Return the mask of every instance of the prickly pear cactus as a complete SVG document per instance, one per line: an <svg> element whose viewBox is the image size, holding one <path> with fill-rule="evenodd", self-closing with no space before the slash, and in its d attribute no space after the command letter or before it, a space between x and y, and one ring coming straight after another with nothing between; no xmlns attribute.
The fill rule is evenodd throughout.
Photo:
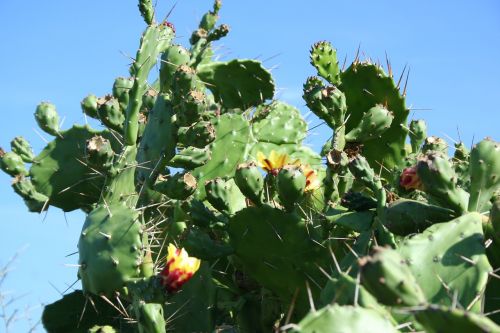
<svg viewBox="0 0 500 333"><path fill-rule="evenodd" d="M55 105L44 101L36 107L35 119L41 129L54 139L37 155L26 140L17 136L11 143L11 151L0 150L0 168L13 178L12 186L33 213L58 208L68 212L79 209L87 213L78 241L78 276L84 289L64 295L62 299L45 307L42 321L47 332L271 332L291 330L297 332L379 332L417 331L500 332L498 313L500 306L500 157L499 143L487 138L469 149L459 142L452 156L444 139L428 137L424 120L407 120L406 89L394 81L391 69L357 58L344 70L339 66L334 46L324 41L312 45L311 62L318 76L309 77L304 84L305 105L329 126L333 134L319 154L303 144L309 129L298 108L273 99L275 87L270 73L257 60L235 59L226 62L214 61L213 43L229 34L229 26L218 23L221 0L216 0L211 10L205 13L186 46L173 44L176 34L172 22L159 21L151 0L139 0L139 9L146 26L128 76L117 78L106 96L87 95L81 102L82 112L104 125L104 131L81 125L61 128Z"/></svg>

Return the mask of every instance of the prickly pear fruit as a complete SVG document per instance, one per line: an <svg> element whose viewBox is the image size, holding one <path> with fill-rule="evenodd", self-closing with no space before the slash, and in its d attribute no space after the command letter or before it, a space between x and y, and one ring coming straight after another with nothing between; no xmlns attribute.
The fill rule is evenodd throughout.
<svg viewBox="0 0 500 333"><path fill-rule="evenodd" d="M467 203L468 199L467 194L463 189L457 187L457 178L456 174L447 158L443 155L437 152L430 152L418 161L416 168L417 168L417 174L423 186L424 191L440 204L444 207L450 208L458 214L461 214L466 211Z"/></svg>
<svg viewBox="0 0 500 333"><path fill-rule="evenodd" d="M146 24L150 25L153 23L154 17L154 11L153 4L151 0L140 0L138 5L141 15L146 23Z"/></svg>
<svg viewBox="0 0 500 333"><path fill-rule="evenodd" d="M317 82L317 78L309 78L304 87L304 92L303 97L307 105L311 110L314 113L328 124L331 128L335 128L341 126L347 109L346 100L344 93L332 85L327 87L321 86L313 86Z"/></svg>
<svg viewBox="0 0 500 333"><path fill-rule="evenodd" d="M117 99L110 95L98 99L98 116L104 125L119 132L123 131L124 120L125 122L125 116L122 110Z"/></svg>
<svg viewBox="0 0 500 333"><path fill-rule="evenodd" d="M383 304L391 306L401 305L406 306L418 306L426 303L425 297L420 287L417 283L414 276L401 256L394 250L388 248L376 247L372 256L362 257L359 261L362 285Z"/></svg>
<svg viewBox="0 0 500 333"><path fill-rule="evenodd" d="M376 105L363 114L359 124L354 128L349 131L345 136L346 142L362 142L376 138L388 130L395 116L382 105Z"/></svg>
<svg viewBox="0 0 500 333"><path fill-rule="evenodd" d="M412 120L409 125L409 134L412 150L413 153L417 153L420 149L422 145L422 144L427 136L427 128L426 123L422 120Z"/></svg>
<svg viewBox="0 0 500 333"><path fill-rule="evenodd" d="M30 180L21 176L17 176L14 180L12 184L14 191L24 199L24 201L30 212L35 212L40 213L44 210L48 209L49 205L48 204L49 198L43 194L38 192L34 187Z"/></svg>
<svg viewBox="0 0 500 333"><path fill-rule="evenodd" d="M32 163L35 156L34 154L31 146L27 140L20 136L17 137L11 141L11 148L13 152L20 156L23 161L27 163Z"/></svg>
<svg viewBox="0 0 500 333"><path fill-rule="evenodd" d="M256 205L259 205L263 203L264 183L264 179L260 171L254 162L237 165L238 166L236 170L234 179L241 192Z"/></svg>
<svg viewBox="0 0 500 333"><path fill-rule="evenodd" d="M7 153L0 148L0 168L5 172L13 177L21 175L22 176L27 175L28 173L24 164L24 162L20 156L14 152L7 152Z"/></svg>
<svg viewBox="0 0 500 333"><path fill-rule="evenodd" d="M178 130L178 142L179 142L187 146L193 146L198 148L202 148L206 146L215 140L215 129L211 122L205 121L200 121L188 127L180 127Z"/></svg>
<svg viewBox="0 0 500 333"><path fill-rule="evenodd" d="M133 306L137 308L136 310L138 329L139 333L166 333L166 324L165 319L163 313L163 308L161 304L153 303L146 303L143 301L139 301Z"/></svg>
<svg viewBox="0 0 500 333"><path fill-rule="evenodd" d="M306 186L306 179L305 175L301 171L300 167L291 165L285 165L279 172L277 176L277 188L280 201L284 205L287 210L291 210L302 196L304 195L304 191Z"/></svg>
<svg viewBox="0 0 500 333"><path fill-rule="evenodd" d="M426 138L422 147L422 152L424 153L433 152L437 152L442 154L446 156L448 152L448 145L444 139L435 136L431 136Z"/></svg>
<svg viewBox="0 0 500 333"><path fill-rule="evenodd" d="M204 165L210 160L211 156L211 151L207 148L198 148L190 146L183 149L176 154L169 162L169 166L180 168L184 168L190 170Z"/></svg>
<svg viewBox="0 0 500 333"><path fill-rule="evenodd" d="M500 144L488 138L486 138L474 146L470 154L470 162L469 169L471 181L470 196L468 207L468 211L476 211L481 212L486 203L491 199L494 193L500 189Z"/></svg>
<svg viewBox="0 0 500 333"><path fill-rule="evenodd" d="M197 187L197 183L195 177L193 177L191 173L187 172L185 173L178 173L172 176L169 176L166 180L159 178L155 184L154 189L172 199L179 200L184 200L194 193Z"/></svg>
<svg viewBox="0 0 500 333"><path fill-rule="evenodd" d="M180 45L171 45L163 54L161 58L160 77L160 85L162 93L168 92L171 88L174 75L178 68L183 65L188 65L190 58L190 52Z"/></svg>
<svg viewBox="0 0 500 333"><path fill-rule="evenodd" d="M217 178L210 180L205 183L205 188L207 199L212 206L221 212L230 215L232 215L246 206L245 202L244 197L236 185L232 180L226 181L221 178Z"/></svg>
<svg viewBox="0 0 500 333"><path fill-rule="evenodd" d="M46 102L41 102L37 107L35 113L35 118L40 128L47 133L55 136L59 134L60 130L59 126L60 122L59 116L54 105L50 103Z"/></svg>
<svg viewBox="0 0 500 333"><path fill-rule="evenodd" d="M122 110L126 110L129 100L129 92L131 88L132 88L134 83L134 79L132 78L119 77L115 79L112 90L113 95L118 101Z"/></svg>
<svg viewBox="0 0 500 333"><path fill-rule="evenodd" d="M112 165L114 154L110 141L100 135L94 135L91 139L87 140L86 148L87 158L89 163L94 167L98 169L105 170L109 170Z"/></svg>
<svg viewBox="0 0 500 333"><path fill-rule="evenodd" d="M98 119L98 99L95 95L91 94L90 94L84 98L81 102L81 107L83 112L88 116L94 118Z"/></svg>

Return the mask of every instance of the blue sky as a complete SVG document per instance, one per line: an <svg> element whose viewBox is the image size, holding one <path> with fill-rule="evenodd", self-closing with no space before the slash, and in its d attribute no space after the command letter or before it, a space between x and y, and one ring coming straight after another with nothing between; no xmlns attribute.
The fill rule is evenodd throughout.
<svg viewBox="0 0 500 333"><path fill-rule="evenodd" d="M397 76L406 64L411 68L406 103L414 110L412 114L427 121L430 134L458 139L458 133L467 144L487 136L500 140L500 109L498 102L500 95L500 67L497 63L500 58L500 2L494 0L398 1L345 1L225 0L221 13L221 22L231 25L231 33L219 45L222 58L260 58L273 73L278 89L277 96L306 111L301 96L301 87L306 78L316 73L309 64L308 53L311 44L319 40L330 40L338 50L339 58L352 60L359 45L366 56L384 61L386 51ZM66 128L75 122L84 123L79 101L90 92L100 95L109 93L115 77L127 74L129 60L126 55L134 55L144 24L138 14L135 0L104 0L40 1L27 0L21 1L0 1L0 29L2 76L0 83L0 146L8 148L10 140L19 134L29 139L38 153L45 144L35 132L34 110L39 101L48 100L56 104ZM0 267L16 252L21 251L2 289L22 298L13 303L22 310L31 306L30 315L36 322L41 312L41 303L51 303L60 297L57 290L63 291L76 280L76 268L64 265L77 263L77 256L64 257L76 250L77 239L84 217L81 213L64 214L54 208L44 215L28 214L22 202L10 188L10 178L2 173L0 182ZM209 0L179 0L169 20L175 24L180 42L184 44L205 11L212 7ZM321 126L307 140L315 146L321 145L321 139L329 135L327 128ZM162 18L173 5L174 1L158 0L158 12ZM24 332L27 324L19 324L11 332ZM311 118L312 126L319 122ZM0 333L4 329L0 319Z"/></svg>

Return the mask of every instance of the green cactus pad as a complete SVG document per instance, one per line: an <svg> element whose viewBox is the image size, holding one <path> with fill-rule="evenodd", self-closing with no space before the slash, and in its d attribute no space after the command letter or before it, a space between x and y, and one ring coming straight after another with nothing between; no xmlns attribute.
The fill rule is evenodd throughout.
<svg viewBox="0 0 500 333"><path fill-rule="evenodd" d="M138 213L122 204L116 204L108 206L103 204L97 206L87 217L83 226L78 244L80 268L78 274L81 280L84 291L97 295L103 294L112 296L121 291L127 282L135 278L143 277L141 268L144 258L142 239L143 227L138 221Z"/></svg>
<svg viewBox="0 0 500 333"><path fill-rule="evenodd" d="M317 229L311 227L307 228L305 221L296 215L286 213L266 205L259 207L249 207L238 212L228 222L230 242L238 259L244 266L246 271L263 286L279 295L282 300L290 301L297 288L301 290L298 300L299 304L307 304L304 287L306 280L310 282L313 294L317 294L319 292L312 280L321 285L324 279L316 265L326 268L331 259L325 248L318 244L320 240Z"/></svg>
<svg viewBox="0 0 500 333"><path fill-rule="evenodd" d="M450 221L456 214L451 210L419 201L413 200L401 199L390 203L386 211L385 219L383 222L386 227L394 234L403 236L424 231L428 227L435 223Z"/></svg>
<svg viewBox="0 0 500 333"><path fill-rule="evenodd" d="M127 107L126 114L126 119L124 131L124 139L126 145L135 145L137 140L139 128L139 115L142 105L142 97L148 88L148 84L147 79L150 71L157 62L157 57L169 47L174 36L174 32L172 28L165 24L150 24L142 35L139 51L138 49L135 60L130 69L130 73L134 78L134 84L129 92L130 101Z"/></svg>
<svg viewBox="0 0 500 333"><path fill-rule="evenodd" d="M215 122L216 138L208 147L212 154L211 159L204 165L193 170L193 175L197 178L200 185L198 189L200 198L204 196L204 191L203 186L206 181L218 177L233 177L237 165L245 161L247 156L248 144L250 137L250 130L248 122L243 116L234 114L227 113L219 117Z"/></svg>
<svg viewBox="0 0 500 333"><path fill-rule="evenodd" d="M462 310L463 309L443 307L432 305L423 310L415 311L415 317L424 327L427 333L455 332L458 333L500 333L500 327L488 318L484 316Z"/></svg>
<svg viewBox="0 0 500 333"><path fill-rule="evenodd" d="M213 240L207 233L196 227L193 227L188 230L186 235L185 235L182 243L187 252L191 255L202 260L208 260L212 261L218 259L226 257L234 252L232 248L228 245L219 241Z"/></svg>
<svg viewBox="0 0 500 333"><path fill-rule="evenodd" d="M211 90L215 97L216 101L220 102L225 108L235 108L244 109L261 104L266 100L273 98L274 92L274 82L269 72L263 68L260 62L252 60L233 60L228 62L213 62L198 66L198 75L203 82L207 83L207 88Z"/></svg>
<svg viewBox="0 0 500 333"><path fill-rule="evenodd" d="M96 325L112 325L116 327L120 327L120 319L117 319L118 311L98 296L86 296L80 289L71 293L64 295L63 298L51 304L45 306L42 316L42 322L45 329L48 333L87 333L89 329ZM84 310L86 303L88 307Z"/></svg>
<svg viewBox="0 0 500 333"><path fill-rule="evenodd" d="M269 156L272 150L282 154L287 154L289 157L290 164L296 160L299 160L301 164L308 165L317 170L321 168L323 164L319 155L310 148L306 146L298 146L294 144L283 144L279 145L271 143L263 142L257 142L252 145L249 155L257 162L257 153L262 152L265 156Z"/></svg>
<svg viewBox="0 0 500 333"><path fill-rule="evenodd" d="M500 144L490 139L485 139L474 146L470 154L470 164L469 169L471 180L470 197L468 207L468 211L473 211L482 212L486 204L492 197L494 193L500 189Z"/></svg>
<svg viewBox="0 0 500 333"><path fill-rule="evenodd" d="M406 120L410 110L406 109L404 96L401 95L392 78L385 73L380 67L372 64L354 62L346 71L342 72L341 77L342 84L340 88L345 94L348 108L346 118L349 116L346 125L346 132L348 132L357 126L360 122L364 113L372 107L378 104L382 105L388 110L393 113L394 118L389 129L382 134L379 140L371 141L365 143L363 149L363 154L367 159L372 167L377 171L381 169L381 164L383 165L382 172L383 175L388 175L386 170L396 166L401 165L405 156L405 144L407 132L406 128Z"/></svg>
<svg viewBox="0 0 500 333"><path fill-rule="evenodd" d="M345 140L348 142L365 142L380 137L383 133L389 129L394 117L391 112L381 105L376 105L364 113L359 124L348 132L345 136Z"/></svg>
<svg viewBox="0 0 500 333"><path fill-rule="evenodd" d="M98 201L101 189L104 183L104 176L98 174L86 164L86 151L87 141L96 135L100 135L110 141L114 149L118 150L119 145L115 138L107 131L96 131L87 126L81 126L75 125L69 130L62 132L62 136L50 142L36 158L30 170L31 180L36 190L50 198L49 204L60 208L67 212L80 208L87 208Z"/></svg>
<svg viewBox="0 0 500 333"><path fill-rule="evenodd" d="M361 258L358 263L359 263L361 275L361 282L370 293L375 296L380 303L391 306L418 306L426 303L425 297L406 263L396 251L389 248L375 247L373 255Z"/></svg>
<svg viewBox="0 0 500 333"><path fill-rule="evenodd" d="M174 113L172 104L166 95L162 94L157 98L152 111L149 116L140 144L138 151L137 160L142 167L137 170L137 178L141 181L149 180L154 182L158 173L162 171L166 164L175 154L175 148L176 144L175 135L175 128L172 121Z"/></svg>
<svg viewBox="0 0 500 333"><path fill-rule="evenodd" d="M299 110L294 107L282 102L275 101L270 104L259 107L254 116L257 121L252 122L252 133L254 138L260 142L267 142L277 144L299 144L303 141L307 134L307 123L303 120Z"/></svg>
<svg viewBox="0 0 500 333"><path fill-rule="evenodd" d="M310 57L311 63L317 70L319 75L325 79L329 82L334 85L340 85L340 70L338 61L336 51L329 42L322 41L314 44L311 48L310 53Z"/></svg>
<svg viewBox="0 0 500 333"><path fill-rule="evenodd" d="M213 330L215 318L215 306L217 291L212 275L212 270L208 262L202 262L199 269L190 280L182 286L182 290L170 296L164 308L165 317L170 319L168 323L168 329L175 332L210 332Z"/></svg>
<svg viewBox="0 0 500 333"><path fill-rule="evenodd" d="M394 333L399 332L392 324L390 320L374 310L351 306L329 305L319 310L312 312L299 322L296 329L291 332L298 333L364 333L368 331L371 333Z"/></svg>
<svg viewBox="0 0 500 333"><path fill-rule="evenodd" d="M169 166L176 168L183 168L188 170L192 170L206 165L211 159L211 155L212 151L208 147L202 148L197 148L192 146L188 146L188 147L178 151L168 163Z"/></svg>
<svg viewBox="0 0 500 333"><path fill-rule="evenodd" d="M451 305L454 299L448 295L456 293L457 301L464 307L473 306L476 310L480 305L477 296L483 292L487 282L488 274L492 269L485 254L481 221L481 215L476 213L469 213L446 223L435 224L416 236L406 238L402 243L398 251L408 264L418 283L421 287L429 303Z"/></svg>
<svg viewBox="0 0 500 333"><path fill-rule="evenodd" d="M132 87L134 83L134 79L132 78L119 77L115 79L112 90L113 94L113 95L119 102L121 110L125 110L129 102L129 92Z"/></svg>
<svg viewBox="0 0 500 333"><path fill-rule="evenodd" d="M359 233L370 230L372 225L375 214L373 211L367 211L355 212L336 209L332 208L328 208L328 210L324 214L325 219L333 225L339 225L345 228Z"/></svg>

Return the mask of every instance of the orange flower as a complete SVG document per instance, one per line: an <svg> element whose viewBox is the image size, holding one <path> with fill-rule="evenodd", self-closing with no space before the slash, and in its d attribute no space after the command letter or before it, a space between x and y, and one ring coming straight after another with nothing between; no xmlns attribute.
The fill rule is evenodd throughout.
<svg viewBox="0 0 500 333"><path fill-rule="evenodd" d="M308 165L301 165L300 168L302 172L306 177L306 183L305 192L313 191L317 189L321 186L321 183L317 177L317 171L313 169Z"/></svg>
<svg viewBox="0 0 500 333"><path fill-rule="evenodd" d="M287 154L282 154L275 152L277 151L272 150L268 158L263 153L259 151L257 154L257 159L259 166L268 172L276 176L281 168L287 164L289 157Z"/></svg>
<svg viewBox="0 0 500 333"><path fill-rule="evenodd" d="M172 292L176 291L195 274L195 272L199 269L201 261L194 257L189 257L188 253L183 248L181 249L176 248L174 244L169 244L166 267L161 271L160 276L162 279L161 284L166 287L167 291Z"/></svg>
<svg viewBox="0 0 500 333"><path fill-rule="evenodd" d="M404 169L400 177L400 186L407 190L412 189L422 189L422 184L417 174L416 168L414 165L413 167L409 167Z"/></svg>

